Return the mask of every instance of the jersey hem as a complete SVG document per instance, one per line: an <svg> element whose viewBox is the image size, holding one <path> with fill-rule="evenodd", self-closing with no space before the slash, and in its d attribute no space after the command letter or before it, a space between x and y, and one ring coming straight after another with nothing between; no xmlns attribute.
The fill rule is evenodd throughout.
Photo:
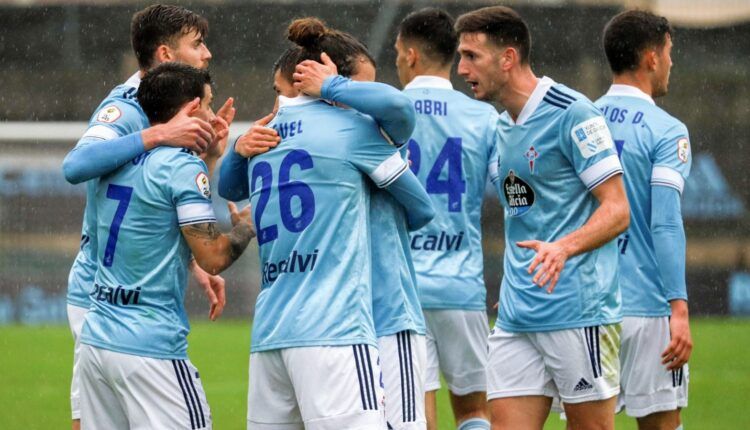
<svg viewBox="0 0 750 430"><path fill-rule="evenodd" d="M350 338L348 339L338 339L334 340L328 339L321 339L302 341L293 341L275 342L259 345L253 345L251 342L251 352L259 352L282 349L286 349L302 347L314 347L337 346L345 346L361 344L366 344L377 348L377 343L376 339L364 338Z"/></svg>
<svg viewBox="0 0 750 430"><path fill-rule="evenodd" d="M381 331L376 330L376 337L378 338L395 335L396 334L405 331L410 331L420 335L426 335L426 327L394 327L383 330L379 330Z"/></svg>
<svg viewBox="0 0 750 430"><path fill-rule="evenodd" d="M434 305L432 304L426 304L422 303L422 310L456 310L479 311L486 311L486 306L483 302L481 305L473 305L459 306L443 304Z"/></svg>
<svg viewBox="0 0 750 430"><path fill-rule="evenodd" d="M639 317L654 318L667 317L671 316L671 311L660 311L656 312L642 311L629 311L623 310L622 314L624 318L625 317Z"/></svg>
<svg viewBox="0 0 750 430"><path fill-rule="evenodd" d="M81 343L94 347L107 350L114 352L131 355L162 360L188 360L187 352L180 354L161 354L147 351L132 349L88 339L83 336L81 338Z"/></svg>
<svg viewBox="0 0 750 430"><path fill-rule="evenodd" d="M586 327L607 325L621 323L622 321L622 316L608 319L597 319L574 322L562 324L544 325L531 327L529 326L518 326L505 323L499 319L497 320L496 324L502 329L509 332L523 332L527 333L540 332L558 331L574 329Z"/></svg>
<svg viewBox="0 0 750 430"><path fill-rule="evenodd" d="M66 303L69 305L87 309L90 307L91 302L89 301L79 301L73 298L66 298Z"/></svg>

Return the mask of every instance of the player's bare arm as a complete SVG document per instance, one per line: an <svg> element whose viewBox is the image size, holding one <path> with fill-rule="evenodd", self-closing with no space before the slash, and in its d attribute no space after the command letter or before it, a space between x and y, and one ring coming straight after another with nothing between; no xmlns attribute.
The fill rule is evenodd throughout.
<svg viewBox="0 0 750 430"><path fill-rule="evenodd" d="M662 364L666 365L668 370L675 370L680 368L688 362L692 351L693 345L689 324L688 306L686 300L678 299L670 301L671 311L671 316L669 322L671 339L667 348L662 354Z"/></svg>
<svg viewBox="0 0 750 430"><path fill-rule="evenodd" d="M228 267L238 259L256 233L251 221L249 207L239 211L233 203L228 203L233 227L229 234L222 234L218 229L216 223L199 223L182 227L181 231L193 254L198 265L208 272L215 275Z"/></svg>
<svg viewBox="0 0 750 430"><path fill-rule="evenodd" d="M200 105L200 99L197 98L186 105L171 119L167 122L162 124L158 124L142 131L141 134L145 150L148 151L158 146L164 145L176 147L183 147L199 153L206 151L213 140L215 136L213 128L209 122L197 117L191 115Z"/></svg>
<svg viewBox="0 0 750 430"><path fill-rule="evenodd" d="M554 289L561 273L568 258L599 248L627 229L630 221L630 211L621 175L616 175L595 188L592 193L600 204L586 223L581 227L557 241L551 243L534 240L518 242L517 246L534 250L537 254L528 269L529 275L535 272L532 281L541 288L548 285L547 292L551 293Z"/></svg>

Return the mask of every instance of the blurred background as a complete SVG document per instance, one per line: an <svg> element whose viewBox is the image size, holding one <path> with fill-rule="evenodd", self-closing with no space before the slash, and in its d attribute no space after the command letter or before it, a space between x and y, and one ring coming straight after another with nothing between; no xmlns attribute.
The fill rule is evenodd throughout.
<svg viewBox="0 0 750 430"><path fill-rule="evenodd" d="M85 130L89 116L113 87L125 81L137 68L129 43L130 16L152 2L136 1L110 1L0 0L0 324L16 323L35 324L65 321L65 297L68 273L79 244L85 187L66 184L61 172L61 161ZM518 10L529 24L533 36L532 65L538 75L547 75L596 99L605 92L611 79L601 45L601 32L608 19L626 7L641 7L669 17L675 28L670 94L656 102L688 125L694 157L692 172L685 189L683 203L688 241L688 287L693 315L750 315L750 219L747 209L750 193L748 170L750 135L750 2L742 0L569 1L561 0L502 1ZM331 26L354 34L368 45L378 63L378 80L398 86L393 45L398 23L408 12L427 6L440 6L455 15L496 2L474 1L254 0L250 1L208 0L204 1L174 1L206 16L211 24L207 44L212 53L211 69L216 85L217 107L229 96L235 97L238 114L232 130L234 137L248 129L250 122L270 112L275 96L271 86L271 65L287 45L283 35L292 18L314 15L323 19ZM228 295L227 316L243 318L251 317L259 283L257 250L253 245L226 274ZM496 300L502 265L502 215L497 198L487 193L483 222L488 309ZM205 318L208 310L201 292L193 286L188 291L188 307L192 317ZM215 195L216 214L226 219L225 203ZM453 86L468 93L468 88L459 76Z"/></svg>

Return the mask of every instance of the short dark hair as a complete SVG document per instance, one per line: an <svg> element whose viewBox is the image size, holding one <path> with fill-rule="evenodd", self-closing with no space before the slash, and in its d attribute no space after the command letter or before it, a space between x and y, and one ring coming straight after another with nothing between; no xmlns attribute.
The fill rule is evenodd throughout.
<svg viewBox="0 0 750 430"><path fill-rule="evenodd" d="M159 65L145 74L138 88L137 97L139 104L152 124L168 122L187 103L197 98L203 98L205 94L205 84L211 84L211 78L208 70L201 70L185 64L173 62L167 62Z"/></svg>
<svg viewBox="0 0 750 430"><path fill-rule="evenodd" d="M458 37L454 27L454 18L446 12L436 8L425 8L407 15L399 24L399 36L402 40L416 42L422 47L424 55L444 66L453 62L458 42Z"/></svg>
<svg viewBox="0 0 750 430"><path fill-rule="evenodd" d="M208 23L205 18L180 6L156 4L134 14L131 23L131 43L140 68L147 71L153 64L153 56L159 46L163 44L174 44L176 37L195 32L206 38L208 31Z"/></svg>
<svg viewBox="0 0 750 430"><path fill-rule="evenodd" d="M462 15L457 19L455 27L456 31L459 35L463 33L485 33L489 40L499 47L511 46L519 52L519 59L522 64L529 64L531 49L531 36L527 25L518 13L509 7L501 6L492 6L475 10Z"/></svg>
<svg viewBox="0 0 750 430"><path fill-rule="evenodd" d="M639 65L643 51L649 48L662 48L666 42L666 36L672 34L673 30L666 18L642 10L629 10L621 13L612 18L605 27L603 37L604 50L613 74L618 74L628 71L636 70Z"/></svg>
<svg viewBox="0 0 750 430"><path fill-rule="evenodd" d="M294 20L287 29L287 38L297 46L292 48L293 52L289 52L282 56L277 63L283 77L293 83L293 75L296 65L307 59L319 61L321 53L326 52L336 65L340 75L348 77L355 73L359 65L359 59L364 57L375 66L376 62L365 45L349 33L329 28L319 18L307 17Z"/></svg>

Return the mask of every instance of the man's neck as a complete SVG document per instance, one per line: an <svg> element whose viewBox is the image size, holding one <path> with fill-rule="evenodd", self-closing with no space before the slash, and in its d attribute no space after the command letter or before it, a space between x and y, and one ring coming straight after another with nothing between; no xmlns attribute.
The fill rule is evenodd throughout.
<svg viewBox="0 0 750 430"><path fill-rule="evenodd" d="M509 80L504 91L502 91L501 96L497 102L507 110L513 120L516 121L537 85L539 80L534 74L532 70L528 67L519 68L512 72Z"/></svg>
<svg viewBox="0 0 750 430"><path fill-rule="evenodd" d="M653 88L649 79L641 73L634 71L636 72L624 73L619 75L615 75L613 79L613 84L623 85L627 85L635 87L639 89L648 95L653 97Z"/></svg>
<svg viewBox="0 0 750 430"><path fill-rule="evenodd" d="M450 80L451 74L451 67L433 67L421 65L415 65L413 72L414 72L411 80L419 76L434 76Z"/></svg>

